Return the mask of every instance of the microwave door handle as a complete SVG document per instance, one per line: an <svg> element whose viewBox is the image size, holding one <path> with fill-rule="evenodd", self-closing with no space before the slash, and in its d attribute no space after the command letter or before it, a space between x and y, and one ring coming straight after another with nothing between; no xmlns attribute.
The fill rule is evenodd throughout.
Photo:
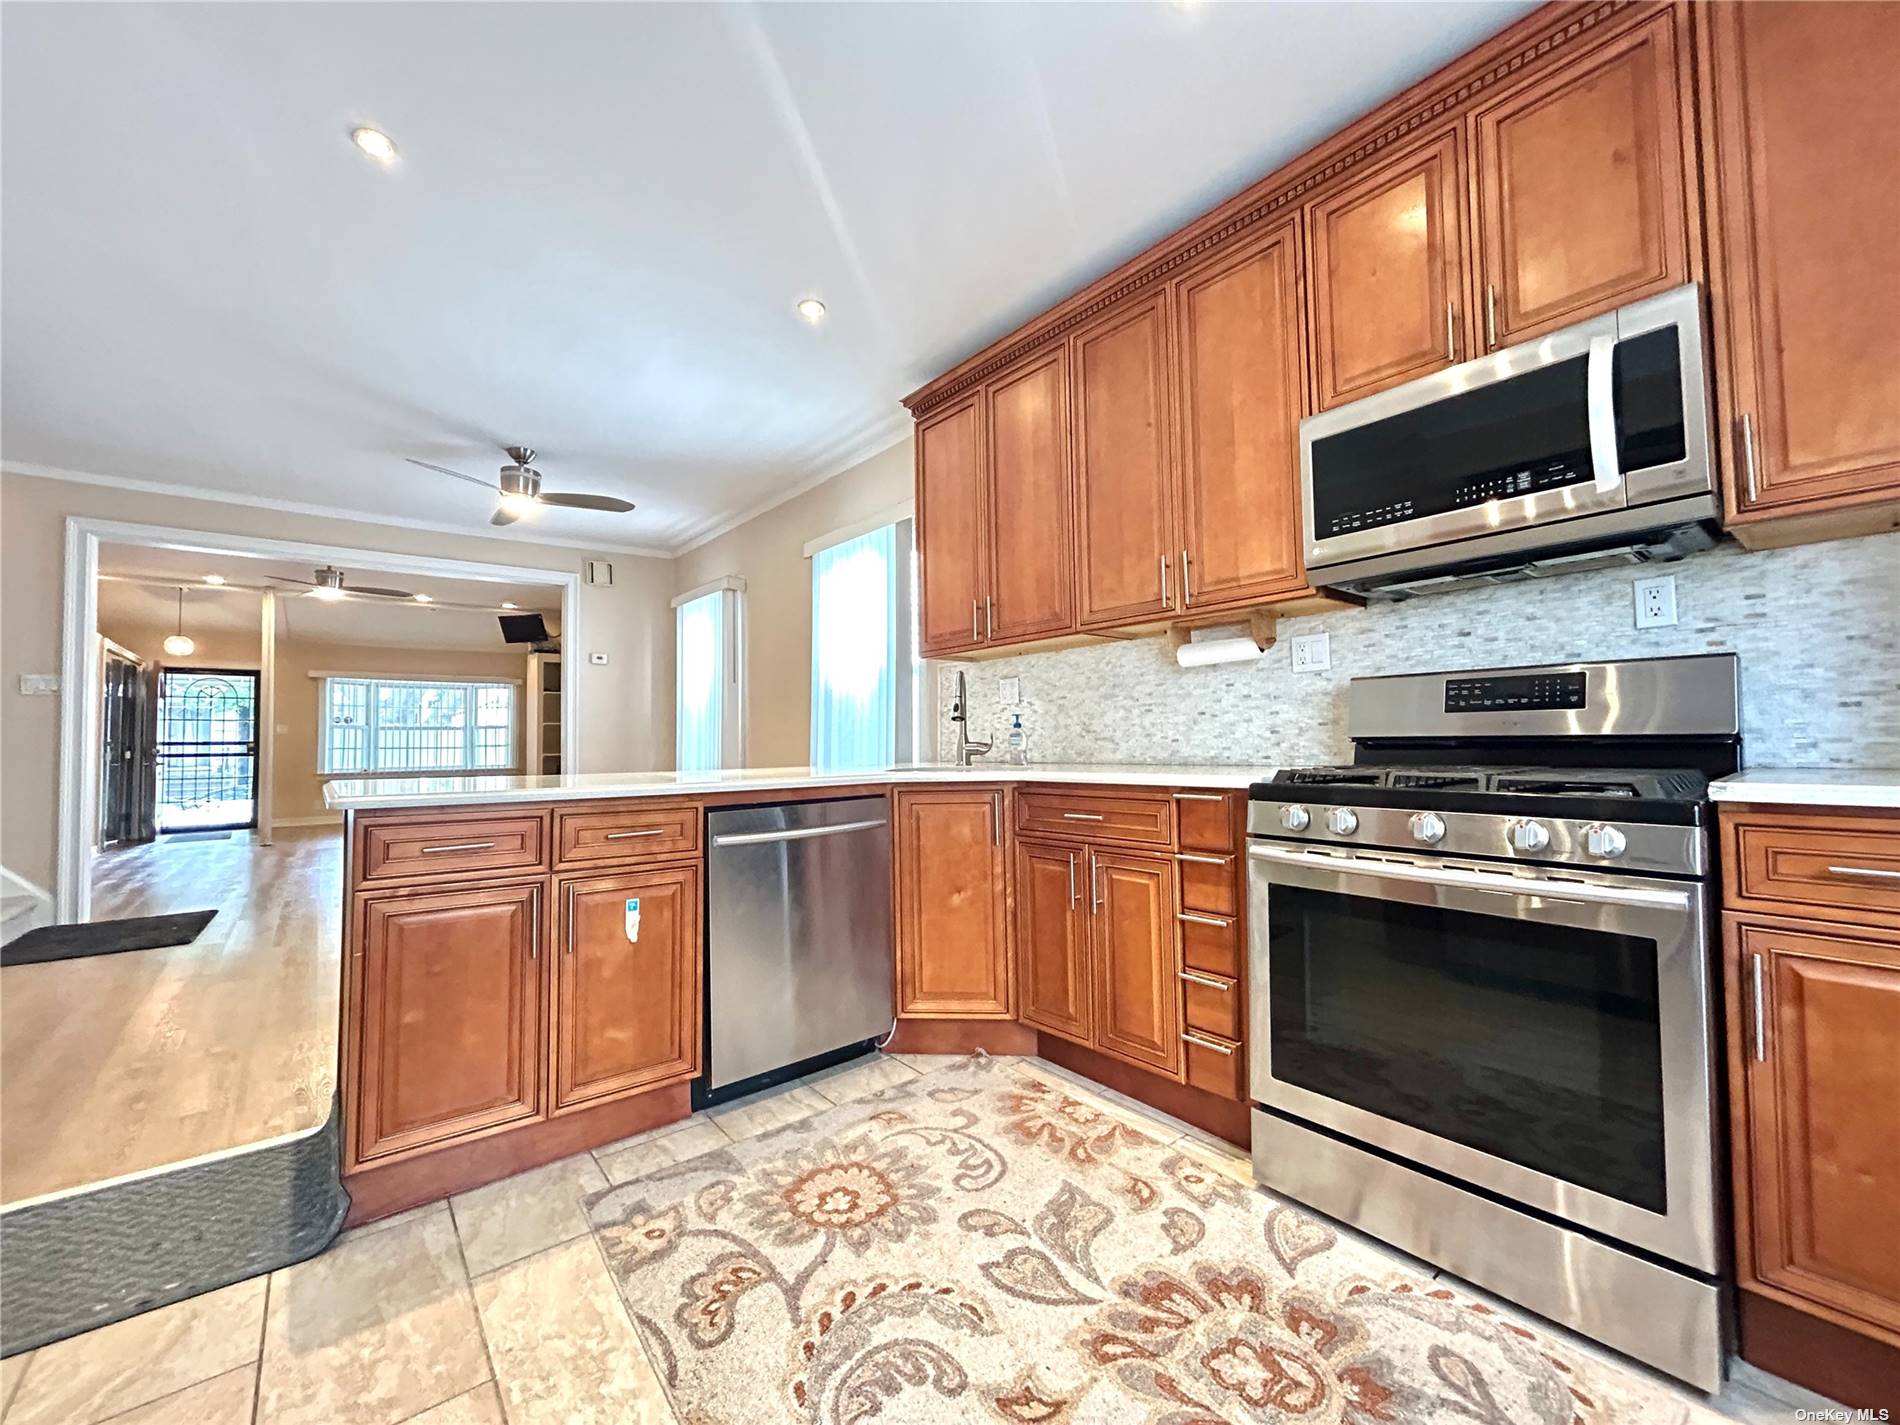
<svg viewBox="0 0 1900 1425"><path fill-rule="evenodd" d="M1609 333L1591 338L1588 349L1586 372L1587 415L1594 490L1600 494L1614 494L1624 483L1619 462L1613 386L1613 367L1616 338Z"/></svg>

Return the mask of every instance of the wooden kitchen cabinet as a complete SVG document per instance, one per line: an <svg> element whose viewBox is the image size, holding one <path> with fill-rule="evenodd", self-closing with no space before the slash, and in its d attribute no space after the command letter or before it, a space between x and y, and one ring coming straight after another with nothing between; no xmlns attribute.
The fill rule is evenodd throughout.
<svg viewBox="0 0 1900 1425"><path fill-rule="evenodd" d="M360 1037L355 1159L379 1158L542 1116L541 1074L543 885L537 882L410 889L362 898L358 910L355 1019Z"/></svg>
<svg viewBox="0 0 1900 1425"><path fill-rule="evenodd" d="M1501 348L1679 285L1691 279L1688 233L1694 229L1686 197L1694 188L1692 162L1684 153L1682 108L1690 89L1678 59L1688 49L1687 13L1663 9L1645 23L1521 86L1473 116L1479 315L1485 350Z"/></svg>
<svg viewBox="0 0 1900 1425"><path fill-rule="evenodd" d="M1900 111L1900 5L1846 3L1709 5L1696 13L1708 41L1704 111L1718 413L1726 460L1728 521L1742 542L1757 545L1885 528L1900 521L1900 266L1894 259L1900 200L1891 154L1893 116ZM1793 516L1786 528L1757 527L1757 522Z"/></svg>
<svg viewBox="0 0 1900 1425"><path fill-rule="evenodd" d="M1166 289L1120 305L1070 339L1079 579L1079 620L1083 626L1115 624L1166 613L1175 606L1174 531L1171 490L1169 338Z"/></svg>
<svg viewBox="0 0 1900 1425"><path fill-rule="evenodd" d="M1301 304L1299 226L1297 216L1209 257L1173 283L1179 443L1176 498L1181 536L1179 577L1182 608L1197 611L1242 606L1304 587L1298 427L1305 401L1304 329Z"/></svg>
<svg viewBox="0 0 1900 1425"><path fill-rule="evenodd" d="M984 627L985 641L1002 641L1061 633L1075 628L1074 526L1069 453L1068 361L1066 349L1058 346L1034 356L987 385L987 493L989 562Z"/></svg>
<svg viewBox="0 0 1900 1425"><path fill-rule="evenodd" d="M966 651L982 641L981 604L986 594L987 545L983 463L983 404L979 392L919 423L916 438L916 524L921 560L921 652L927 656Z"/></svg>
<svg viewBox="0 0 1900 1425"><path fill-rule="evenodd" d="M1020 992L1019 1017L1033 1027L1086 1045L1092 1037L1089 914L1082 895L1087 851L1079 847L1019 840L1015 860L1015 934Z"/></svg>
<svg viewBox="0 0 1900 1425"><path fill-rule="evenodd" d="M699 1071L701 874L697 864L564 878L556 882L556 929L552 951L555 987L552 1044L553 1111L558 1112L695 1075Z"/></svg>
<svg viewBox="0 0 1900 1425"><path fill-rule="evenodd" d="M1179 1072L1181 1048L1177 941L1174 932L1175 904L1174 869L1171 858L1088 848L1091 955L1094 968L1095 1045L1104 1051L1170 1076Z"/></svg>
<svg viewBox="0 0 1900 1425"><path fill-rule="evenodd" d="M1006 918L1006 869L1003 846L1003 792L999 787L939 789L898 790L894 794L894 852L897 916L897 1007L899 1015L923 1018L1014 1018Z"/></svg>
<svg viewBox="0 0 1900 1425"><path fill-rule="evenodd" d="M1375 167L1306 205L1316 409L1325 410L1428 374L1474 354L1470 337L1463 213L1466 182L1462 130L1452 126L1400 157Z"/></svg>

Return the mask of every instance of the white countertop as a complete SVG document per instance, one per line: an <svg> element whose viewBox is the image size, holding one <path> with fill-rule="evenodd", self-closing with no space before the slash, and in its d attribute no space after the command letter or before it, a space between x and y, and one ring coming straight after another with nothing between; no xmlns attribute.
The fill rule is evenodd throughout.
<svg viewBox="0 0 1900 1425"><path fill-rule="evenodd" d="M1710 796L1716 801L1824 807L1863 807L1900 809L1900 768L1827 768L1793 769L1757 768L1711 783Z"/></svg>
<svg viewBox="0 0 1900 1425"><path fill-rule="evenodd" d="M815 771L809 767L738 769L700 773L598 773L545 776L467 775L336 780L325 785L325 805L332 809L366 809L657 796L690 796L735 792L768 792L866 784L968 782L976 783L1023 782L1178 787L1213 790L1242 790L1273 775L1274 768L1250 765L1099 764L1036 764L1012 766L979 762L968 770L941 763L917 763L853 771Z"/></svg>

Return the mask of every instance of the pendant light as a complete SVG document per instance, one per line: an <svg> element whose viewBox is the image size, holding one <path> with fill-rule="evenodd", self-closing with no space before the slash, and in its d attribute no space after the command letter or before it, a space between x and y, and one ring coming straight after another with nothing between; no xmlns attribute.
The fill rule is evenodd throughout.
<svg viewBox="0 0 1900 1425"><path fill-rule="evenodd" d="M164 639L162 646L165 653L175 657L188 657L195 651L195 641L182 632L182 609L184 586L178 586L178 624L177 631Z"/></svg>

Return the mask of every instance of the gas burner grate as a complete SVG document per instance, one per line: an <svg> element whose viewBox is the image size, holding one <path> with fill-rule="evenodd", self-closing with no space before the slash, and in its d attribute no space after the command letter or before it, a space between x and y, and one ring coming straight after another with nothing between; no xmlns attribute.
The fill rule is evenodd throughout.
<svg viewBox="0 0 1900 1425"><path fill-rule="evenodd" d="M1493 785L1496 791L1553 796L1566 796L1570 795L1633 798L1641 795L1640 789L1632 783L1606 780L1600 781L1562 777L1534 776L1501 776Z"/></svg>
<svg viewBox="0 0 1900 1425"><path fill-rule="evenodd" d="M1474 774L1460 773L1406 772L1392 772L1386 785L1397 788L1458 790L1478 790L1481 786L1481 778Z"/></svg>

